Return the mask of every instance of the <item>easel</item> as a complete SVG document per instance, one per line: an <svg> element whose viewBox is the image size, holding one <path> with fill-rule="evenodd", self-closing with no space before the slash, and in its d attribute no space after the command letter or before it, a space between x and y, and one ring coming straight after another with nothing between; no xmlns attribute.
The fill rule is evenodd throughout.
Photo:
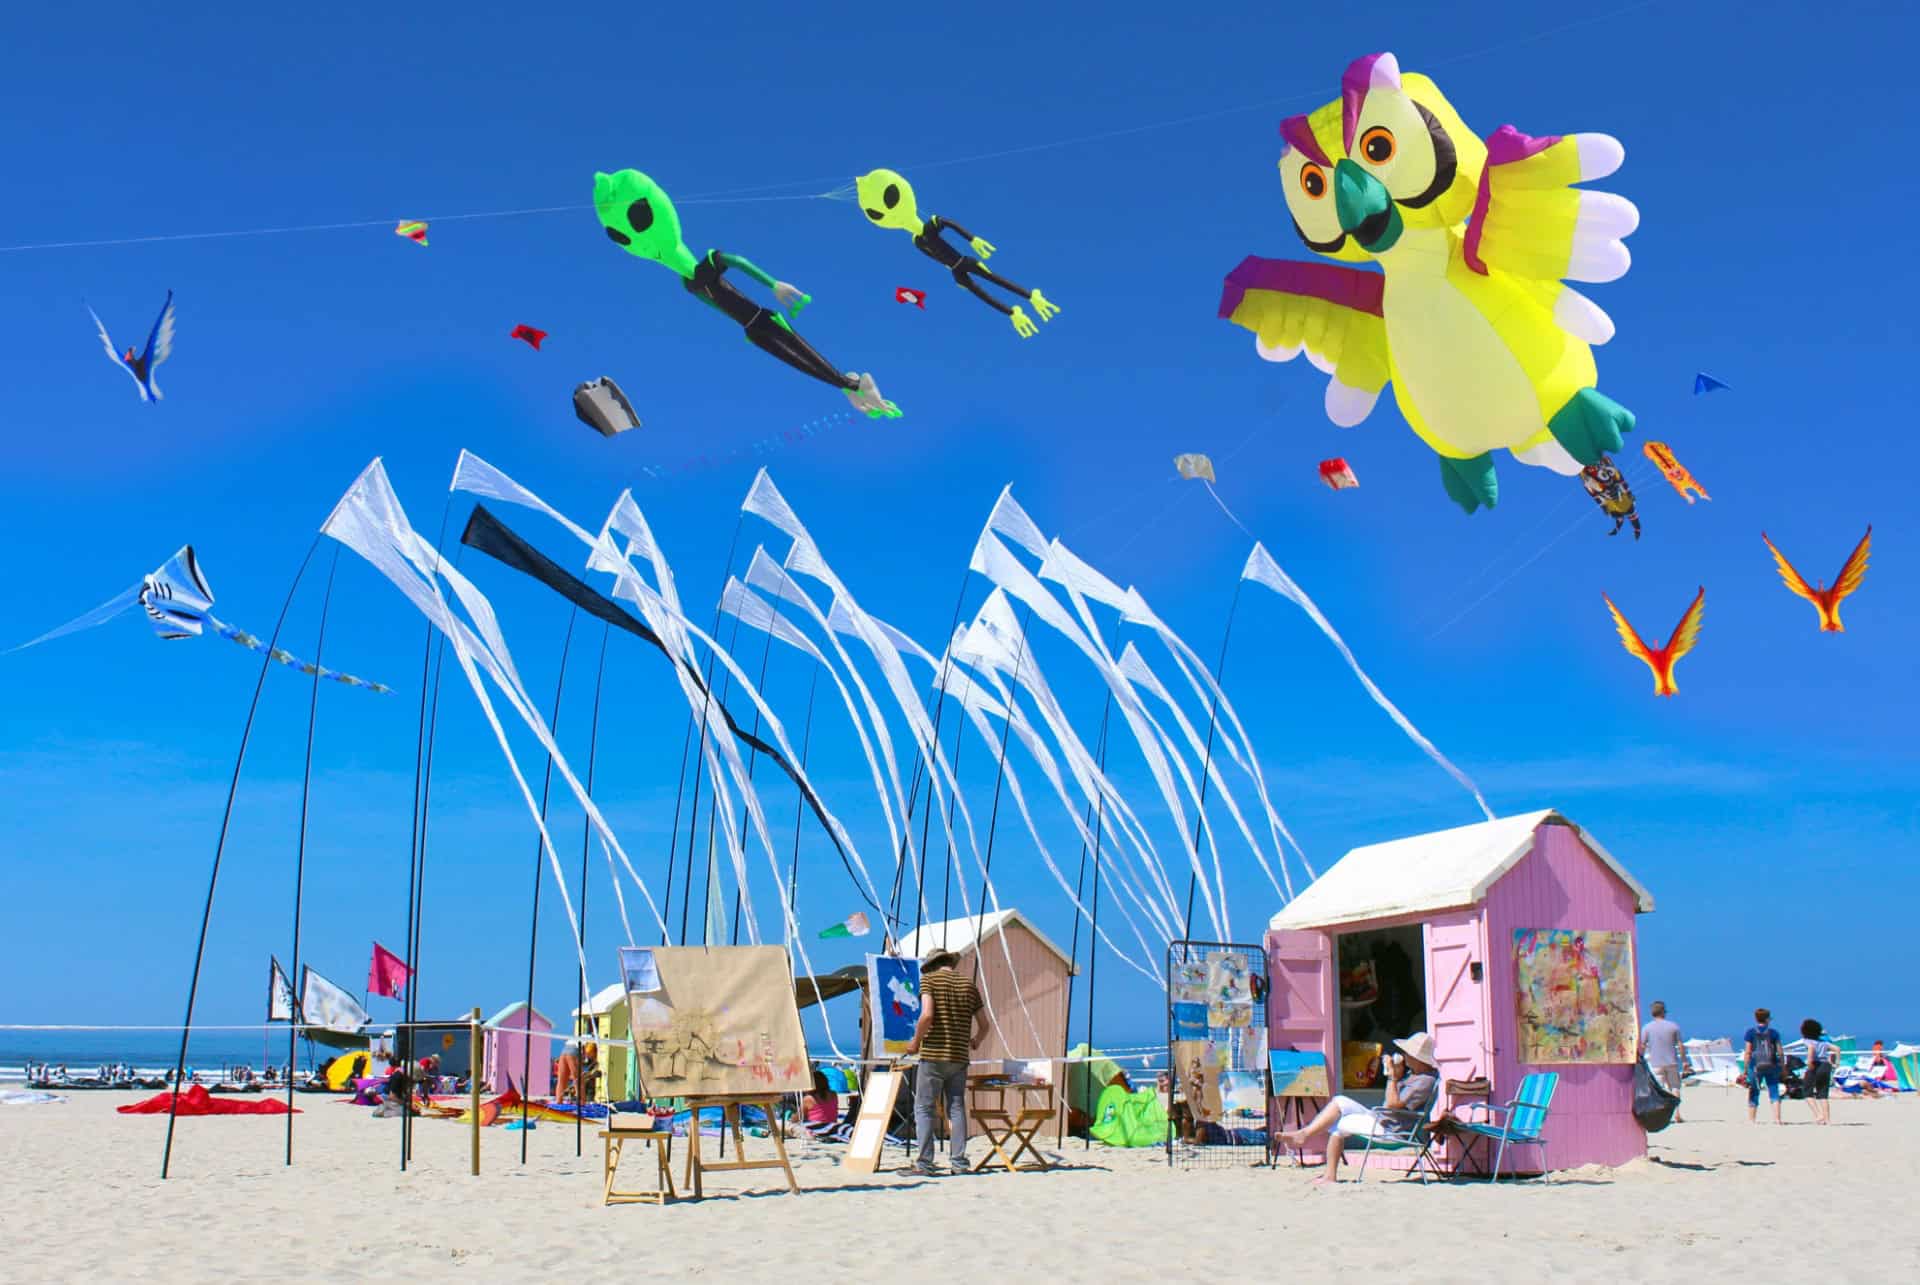
<svg viewBox="0 0 1920 1285"><path fill-rule="evenodd" d="M1277 1144L1279 1134L1294 1128L1304 1128L1317 1114L1325 1099L1306 1096L1281 1096L1270 1099L1279 1103L1278 1128L1274 1128L1271 1110L1268 1135L1270 1161L1274 1160L1284 1148ZM1293 1149L1297 1167L1305 1167L1304 1149Z"/></svg>
<svg viewBox="0 0 1920 1285"><path fill-rule="evenodd" d="M800 1191L788 1157L776 1112L780 1095L745 1094L688 1097L685 1105L689 1112L688 1149L684 1183L695 1200L703 1198L702 1175L707 1172L777 1169L784 1173L790 1191L797 1195ZM737 1158L731 1161L706 1161L702 1158L700 1116L702 1109L719 1108L722 1113L722 1146L726 1130L733 1135ZM777 1155L774 1159L746 1160L740 1112L746 1106L758 1107L763 1111Z"/></svg>

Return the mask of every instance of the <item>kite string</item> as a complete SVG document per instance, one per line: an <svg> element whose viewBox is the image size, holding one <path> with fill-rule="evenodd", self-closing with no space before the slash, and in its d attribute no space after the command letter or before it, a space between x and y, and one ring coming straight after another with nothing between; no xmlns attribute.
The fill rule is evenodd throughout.
<svg viewBox="0 0 1920 1285"><path fill-rule="evenodd" d="M1322 96L1316 92L1310 103L1303 93L1168 118L1115 129L915 164L914 170L943 168L1067 148L1273 108L1317 105ZM386 218L315 224L0 246L0 253L250 237L385 226L394 221ZM751 203L819 200L846 201L855 193L841 174L733 189L681 199L678 205ZM1607 22L1652 5L1656 0L1634 0L1620 7L1427 63L1431 67L1447 67L1549 38L1576 28ZM591 203L481 211L436 216L419 222L450 222L576 212L593 209ZM824 191L793 194L780 189L831 181L837 185Z"/></svg>

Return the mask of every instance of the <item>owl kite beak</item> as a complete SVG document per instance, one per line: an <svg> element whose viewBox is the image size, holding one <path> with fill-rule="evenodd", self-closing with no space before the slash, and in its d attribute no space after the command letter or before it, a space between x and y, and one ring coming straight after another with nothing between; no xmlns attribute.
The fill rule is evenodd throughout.
<svg viewBox="0 0 1920 1285"><path fill-rule="evenodd" d="M1337 213L1341 227L1369 254L1381 254L1392 248L1403 231L1404 226L1395 204L1383 184L1349 158L1343 158L1335 166L1334 183Z"/></svg>

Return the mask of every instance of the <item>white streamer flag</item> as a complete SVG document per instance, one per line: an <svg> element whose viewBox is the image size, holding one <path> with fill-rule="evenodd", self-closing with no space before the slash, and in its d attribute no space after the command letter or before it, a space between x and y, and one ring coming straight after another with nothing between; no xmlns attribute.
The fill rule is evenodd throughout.
<svg viewBox="0 0 1920 1285"><path fill-rule="evenodd" d="M1470 792L1488 820L1496 818L1476 784L1414 726L1363 670L1349 647L1312 600L1271 557L1260 543L1255 543L1241 578L1255 581L1298 605L1336 647L1370 696L1424 753Z"/></svg>
<svg viewBox="0 0 1920 1285"><path fill-rule="evenodd" d="M303 966L301 1008L306 1024L344 1034L358 1033L369 1021L368 1014L350 993L332 983L307 966Z"/></svg>

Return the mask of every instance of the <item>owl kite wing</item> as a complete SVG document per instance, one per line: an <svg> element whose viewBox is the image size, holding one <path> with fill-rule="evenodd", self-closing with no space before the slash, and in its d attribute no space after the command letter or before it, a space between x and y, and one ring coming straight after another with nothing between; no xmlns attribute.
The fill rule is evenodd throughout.
<svg viewBox="0 0 1920 1285"><path fill-rule="evenodd" d="M1692 650L1697 641L1703 611L1704 589L1702 585L1693 601L1683 614L1670 637L1664 653L1669 671L1680 658Z"/></svg>
<svg viewBox="0 0 1920 1285"><path fill-rule="evenodd" d="M1800 574L1763 532L1763 539L1773 556L1783 583L1793 593L1818 606L1823 605L1819 596L1807 583ZM1862 556L1860 570L1864 573L1865 561ZM1853 559L1849 557L1848 566L1853 565ZM1861 552L1857 548L1856 556Z"/></svg>
<svg viewBox="0 0 1920 1285"><path fill-rule="evenodd" d="M1390 377L1386 332L1382 315L1383 275L1340 266L1249 256L1226 277L1218 315L1255 333L1258 352L1268 360L1287 361L1305 351L1313 366L1330 376L1325 403L1329 420L1345 428L1364 421Z"/></svg>
<svg viewBox="0 0 1920 1285"><path fill-rule="evenodd" d="M1865 535L1846 560L1829 592L1836 609L1839 601L1858 589L1868 568L1870 552L1871 528L1870 524Z"/></svg>
<svg viewBox="0 0 1920 1285"><path fill-rule="evenodd" d="M1624 149L1616 139L1602 134L1530 137L1507 125L1487 139L1488 158L1463 246L1467 265L1483 275L1493 268L1536 282L1608 282L1626 275L1632 259L1622 240L1637 228L1640 214L1632 203L1612 193L1576 189L1574 184L1611 175L1624 160Z"/></svg>

